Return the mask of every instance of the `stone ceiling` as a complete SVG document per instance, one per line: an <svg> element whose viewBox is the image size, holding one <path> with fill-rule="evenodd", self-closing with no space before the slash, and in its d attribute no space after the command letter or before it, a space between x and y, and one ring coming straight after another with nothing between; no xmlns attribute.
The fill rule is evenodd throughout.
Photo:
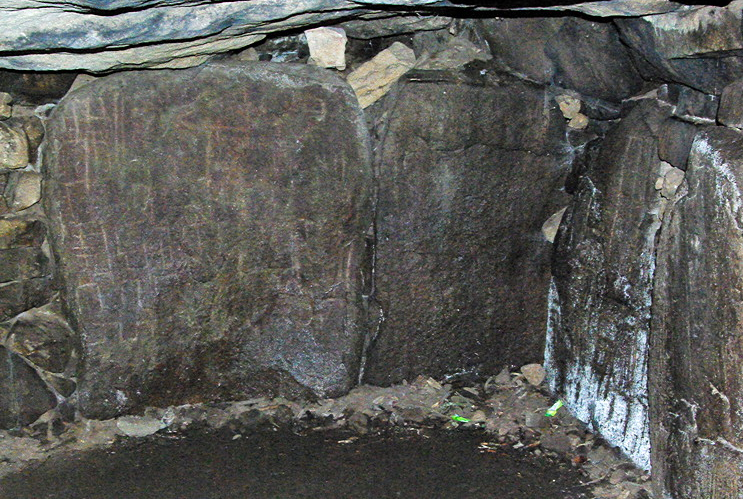
<svg viewBox="0 0 743 499"><path fill-rule="evenodd" d="M695 18L688 28L693 30L722 18L737 18L737 30L727 37L741 38L739 1L722 8L684 5L663 0L613 0L571 4L570 0L458 0L452 1L418 0L246 0L238 1L188 0L3 0L0 10L3 28L0 32L0 68L31 71L81 70L99 73L131 68L158 67L187 67L200 64L213 54L239 50L256 43L273 33L344 21L405 15L414 26L407 31L425 29L426 20L441 16L513 15L514 11L525 14L537 11L566 11L596 17L674 16L663 21L684 30L684 19L699 9L713 10L703 21Z"/></svg>

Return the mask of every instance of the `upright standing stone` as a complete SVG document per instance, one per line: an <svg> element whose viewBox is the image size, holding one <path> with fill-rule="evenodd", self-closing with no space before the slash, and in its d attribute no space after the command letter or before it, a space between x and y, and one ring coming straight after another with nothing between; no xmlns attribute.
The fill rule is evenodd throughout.
<svg viewBox="0 0 743 499"><path fill-rule="evenodd" d="M575 198L565 214L555 244L546 366L552 388L559 393L574 414L631 457L637 465L647 469L650 465L647 405L647 345L650 326L650 311L655 261L655 241L664 202L656 185L662 166L658 156L658 135L668 112L654 100L639 103L606 138L596 161L580 179Z"/></svg>
<svg viewBox="0 0 743 499"><path fill-rule="evenodd" d="M743 330L743 236L741 232L743 197L739 187L743 184L743 133L716 126L700 132L695 140L690 154L685 186L679 191L668 225L664 225L658 256L656 289L654 294L650 365L652 462L657 496L688 499L743 498Z"/></svg>
<svg viewBox="0 0 743 499"><path fill-rule="evenodd" d="M566 202L566 195L560 191L569 166L564 153L565 121L556 104L542 87L506 77L468 81L463 73L425 72L412 74L378 111L386 114L378 156L379 188L375 270L377 295L384 316L370 351L364 380L376 384L390 384L422 374L436 377L459 373L495 373L508 365L542 361L545 334L550 244L541 233L542 222Z"/></svg>
<svg viewBox="0 0 743 499"><path fill-rule="evenodd" d="M52 220L53 245L64 281L67 304L82 341L84 363L79 390L81 409L87 417L108 417L144 406L243 398L256 394L337 396L348 390L357 379L362 333L358 324L365 236L369 224L371 175L366 127L353 92L339 77L309 66L246 63L239 65L213 65L181 71L135 72L102 78L65 97L50 120L45 161L45 203Z"/></svg>

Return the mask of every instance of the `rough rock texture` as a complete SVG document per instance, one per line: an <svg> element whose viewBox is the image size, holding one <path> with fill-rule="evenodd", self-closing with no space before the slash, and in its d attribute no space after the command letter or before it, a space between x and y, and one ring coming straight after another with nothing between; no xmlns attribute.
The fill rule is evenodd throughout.
<svg viewBox="0 0 743 499"><path fill-rule="evenodd" d="M682 170L686 170L687 162L692 143L699 129L698 126L676 119L668 119L661 128L659 136L659 158Z"/></svg>
<svg viewBox="0 0 743 499"><path fill-rule="evenodd" d="M41 415L56 406L56 399L48 390L33 368L28 366L19 356L0 346L0 395L0 429L7 429L19 427L33 422Z"/></svg>
<svg viewBox="0 0 743 499"><path fill-rule="evenodd" d="M362 108L366 108L387 94L400 77L414 66L416 59L413 49L400 42L395 42L389 47L379 53L375 57L359 66L348 76L347 81L354 91Z"/></svg>
<svg viewBox="0 0 743 499"><path fill-rule="evenodd" d="M677 82L711 94L719 94L727 84L743 76L743 58L739 55L743 46L743 32L741 28L741 13L743 2L737 0L724 7L704 6L688 10L637 18L620 19L616 21L623 41L637 53L636 60L645 77Z"/></svg>
<svg viewBox="0 0 743 499"><path fill-rule="evenodd" d="M345 53L347 41L347 37L345 31L340 28L333 28L321 27L319 28L311 29L304 32L307 41L310 54L310 58L308 62L317 66L327 68L334 68L343 71L346 67Z"/></svg>
<svg viewBox="0 0 743 499"><path fill-rule="evenodd" d="M485 48L481 48L466 38L462 37L452 37L445 46L433 54L423 54L420 59L416 64L416 69L427 70L446 70L460 68L474 61L487 61L492 59L492 54Z"/></svg>
<svg viewBox="0 0 743 499"><path fill-rule="evenodd" d="M38 156L38 151L43 139L45 131L42 121L37 116L20 116L9 119L5 123L12 128L21 132L25 135L28 146L28 162L35 164Z"/></svg>
<svg viewBox="0 0 743 499"><path fill-rule="evenodd" d="M692 148L686 180L670 213L670 221L664 227L658 251L657 278L653 307L653 332L651 342L650 372L653 472L657 496L690 499L743 497L743 356L743 298L740 291L743 286L742 196L739 187L743 181L743 133L717 127L699 133Z"/></svg>
<svg viewBox="0 0 743 499"><path fill-rule="evenodd" d="M18 169L27 166L29 161L29 146L26 134L21 127L15 127L4 122L0 122L0 168L5 169Z"/></svg>
<svg viewBox="0 0 743 499"><path fill-rule="evenodd" d="M10 202L10 208L14 211L19 211L24 210L34 205L39 202L41 195L41 176L38 172L25 171L14 176L12 200Z"/></svg>
<svg viewBox="0 0 743 499"><path fill-rule="evenodd" d="M12 116L12 102L13 100L11 95L5 92L0 92L0 120L6 119Z"/></svg>
<svg viewBox="0 0 743 499"><path fill-rule="evenodd" d="M74 366L70 366L71 362L76 355L75 336L66 321L53 305L27 311L19 315L13 322L5 345L38 367L53 373L66 373L75 375Z"/></svg>
<svg viewBox="0 0 743 499"><path fill-rule="evenodd" d="M51 282L52 280L49 259L43 248L46 230L42 222L33 218L12 218L10 219L0 219L0 320L6 320L24 311L44 304L51 298L52 292Z"/></svg>
<svg viewBox="0 0 743 499"><path fill-rule="evenodd" d="M641 87L643 82L631 59L630 53L620 41L617 31L611 23L588 21L582 19L566 17L538 18L509 18L482 19L479 26L489 44L495 59L506 68L536 81L572 89L586 95L610 101L619 101L636 93Z"/></svg>
<svg viewBox="0 0 743 499"><path fill-rule="evenodd" d="M413 16L397 15L387 12L374 14L361 15L358 19L341 24L350 38L369 39L393 36L424 31L431 31L446 28L451 24L452 18L438 15L434 16L427 16L417 15Z"/></svg>
<svg viewBox="0 0 743 499"><path fill-rule="evenodd" d="M75 73L46 73L28 72L0 71L0 88L11 95L15 103L41 104L58 100L65 95L76 77Z"/></svg>
<svg viewBox="0 0 743 499"><path fill-rule="evenodd" d="M0 283L0 320L5 320L13 317L22 312L35 307L41 306L49 302L53 296L54 292L54 283L51 276L46 275L41 277Z"/></svg>
<svg viewBox="0 0 743 499"><path fill-rule="evenodd" d="M384 315L369 353L365 382L385 385L420 375L442 376L459 372L493 373L510 364L542 362L550 245L541 234L541 224L567 200L559 190L569 167L564 147L565 121L554 100L540 86L507 77L488 76L470 80L462 73L432 72L409 72L396 91L377 104L379 141L377 162L379 189L376 240L375 290Z"/></svg>
<svg viewBox="0 0 743 499"><path fill-rule="evenodd" d="M743 129L743 106L740 106L740 103L743 99L743 80L738 80L724 88L721 97L717 117L719 123L729 127Z"/></svg>
<svg viewBox="0 0 743 499"><path fill-rule="evenodd" d="M341 394L356 381L363 334L358 324L362 279L360 264L365 250L364 235L371 222L369 198L371 175L366 126L351 89L331 72L308 66L247 63L239 65L215 65L181 71L141 72L102 78L77 90L62 101L50 121L45 159L45 203L52 220L53 244L65 286L67 305L82 340L85 361L79 392L83 414L102 418L144 406L245 397L257 393L280 393L287 396Z"/></svg>
<svg viewBox="0 0 743 499"><path fill-rule="evenodd" d="M9 173L0 173L0 194L3 194L0 197L0 215L4 215L10 210L8 205L12 202L13 194L12 190L8 187L10 175Z"/></svg>
<svg viewBox="0 0 743 499"><path fill-rule="evenodd" d="M670 83L668 84L663 84L654 91L658 99L672 106L671 112L674 116L683 121L694 124L715 124L715 120L718 113L719 103L719 97L715 95L709 94L695 90L687 86Z"/></svg>
<svg viewBox="0 0 743 499"><path fill-rule="evenodd" d="M649 468L649 441L647 417L647 339L649 334L655 239L663 204L656 182L661 172L657 141L659 130L670 111L653 100L646 100L639 103L622 122L607 135L597 159L580 178L575 198L565 214L555 242L546 364L552 388L563 396L568 407L577 417L597 430L612 444L618 446L642 468Z"/></svg>
<svg viewBox="0 0 743 499"><path fill-rule="evenodd" d="M266 34L315 26L358 17L396 12L409 17L412 9L421 14L450 14L459 7L464 15L472 12L474 6L466 2L443 2L436 0L226 0L216 2L212 0L5 0L0 7L0 15L4 28L0 36L0 67L17 70L59 70L82 69L90 71L105 71L136 67L186 67L201 64L212 54L238 50L261 40ZM568 5L556 0L551 7L548 2L536 2L534 7L576 11L598 16L640 15L677 9L680 5L664 0L617 0ZM474 2L482 12L514 7L512 2L504 1L502 5L498 2ZM526 1L519 6L530 9L532 2Z"/></svg>

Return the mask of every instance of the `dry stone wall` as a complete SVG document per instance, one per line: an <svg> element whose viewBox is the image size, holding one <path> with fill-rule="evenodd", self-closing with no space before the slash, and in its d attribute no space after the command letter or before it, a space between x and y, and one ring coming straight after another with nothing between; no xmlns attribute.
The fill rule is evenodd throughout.
<svg viewBox="0 0 743 499"><path fill-rule="evenodd" d="M691 9L650 16L615 20L622 40L632 51L636 65L646 79L675 82L706 93L719 95L726 86L743 76L743 60L740 56L740 51L743 46L743 33L740 28L742 3L732 2L726 6L706 5Z"/></svg>
<svg viewBox="0 0 743 499"><path fill-rule="evenodd" d="M618 102L639 92L644 82L632 61L630 51L620 42L618 33L612 22L598 22L569 17L536 17L524 18L504 17L478 20L477 26L486 40L498 64L531 80L574 90L585 96L593 97L607 101Z"/></svg>
<svg viewBox="0 0 743 499"><path fill-rule="evenodd" d="M0 93L0 195L0 314L0 428L13 428L31 423L48 410L52 409L74 392L77 361L77 353L74 334L69 328L57 303L49 303L55 299L53 264L47 238L48 225L40 205L42 179L37 162L39 149L44 133L43 125L33 106L29 107L16 94Z"/></svg>
<svg viewBox="0 0 743 499"><path fill-rule="evenodd" d="M272 33L352 19L394 18L377 37L420 29L431 29L439 15L470 15L476 5L480 11L500 12L513 8L515 4L484 2L443 2L435 0L252 0L248 2L239 0L114 0L46 0L41 9L35 0L5 0L0 7L5 29L0 35L0 67L16 70L40 71L81 70L100 72L133 68L165 67L176 68L192 67L203 63L212 55L238 50L259 42ZM534 9L572 10L594 16L638 16L650 13L674 11L684 6L668 0L638 1L632 0L584 3L542 2Z"/></svg>

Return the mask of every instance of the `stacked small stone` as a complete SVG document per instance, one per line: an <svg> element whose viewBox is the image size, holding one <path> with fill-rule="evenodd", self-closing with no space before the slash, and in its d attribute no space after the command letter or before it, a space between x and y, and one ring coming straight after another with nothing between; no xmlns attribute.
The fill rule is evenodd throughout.
<svg viewBox="0 0 743 499"><path fill-rule="evenodd" d="M33 422L74 391L75 352L72 346L70 329L53 305L48 304L52 298L52 281L51 258L46 240L46 230L39 201L41 197L41 176L37 165L38 150L44 135L44 125L33 109L14 104L12 95L0 91L0 429L17 428Z"/></svg>

